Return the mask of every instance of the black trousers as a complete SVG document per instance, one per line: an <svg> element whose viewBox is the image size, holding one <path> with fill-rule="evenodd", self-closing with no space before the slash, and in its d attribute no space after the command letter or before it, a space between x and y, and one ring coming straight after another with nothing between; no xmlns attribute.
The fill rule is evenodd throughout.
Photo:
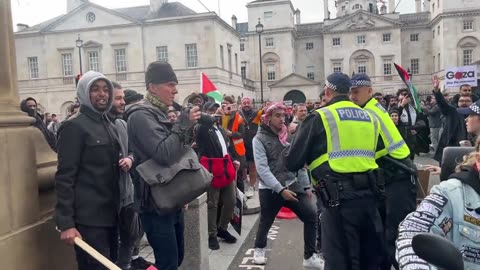
<svg viewBox="0 0 480 270"><path fill-rule="evenodd" d="M114 262L115 262L117 258L118 248L118 231L117 227L96 227L88 226L77 224L76 227L85 242L91 246L107 258ZM91 256L80 248L75 246L76 257L78 266L78 270L107 270L104 266Z"/></svg>
<svg viewBox="0 0 480 270"><path fill-rule="evenodd" d="M322 249L325 260L325 270L376 270L381 266L384 256L384 245L382 221L379 213L376 199L372 198L345 200L340 202L340 206L331 208L327 207L323 208L321 221L322 231Z"/></svg>
<svg viewBox="0 0 480 270"><path fill-rule="evenodd" d="M322 243L321 225L322 211L323 205L320 197L317 193L316 195L317 199L317 212L318 218L317 237L317 244L316 248L318 252L318 253L322 253L322 246L321 241Z"/></svg>
<svg viewBox="0 0 480 270"><path fill-rule="evenodd" d="M417 179L415 177L412 181L412 176L403 174L392 180L392 182L387 184L385 189L386 193L386 201L385 206L386 210L385 223L385 234L387 258L385 266L381 269L390 270L392 265L398 270L398 264L395 258L395 242L398 236L398 227L401 221L403 221L409 213L415 211L416 207L416 198L417 190L416 183Z"/></svg>
<svg viewBox="0 0 480 270"><path fill-rule="evenodd" d="M285 201L282 196L268 189L259 189L259 196L261 209L260 216L260 220L255 242L255 248L265 248L267 245L267 239L268 233L280 209L284 206L290 208L299 218L304 224L304 258L307 259L311 257L315 252L315 248L317 220L317 216L316 207L312 199L309 199L306 194L298 194L297 196L298 202Z"/></svg>
<svg viewBox="0 0 480 270"><path fill-rule="evenodd" d="M131 259L134 252L134 249L140 238L143 234L140 223L140 219L138 213L134 209L133 204L131 204L122 208L120 212L119 229L119 236L120 240L119 253L117 263L120 267L126 269L130 267Z"/></svg>

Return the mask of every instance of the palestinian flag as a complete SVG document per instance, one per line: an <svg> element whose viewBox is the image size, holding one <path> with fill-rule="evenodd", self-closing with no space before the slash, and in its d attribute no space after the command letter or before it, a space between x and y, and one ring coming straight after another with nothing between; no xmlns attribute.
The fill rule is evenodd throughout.
<svg viewBox="0 0 480 270"><path fill-rule="evenodd" d="M202 93L214 99L216 103L220 104L223 98L222 94L218 91L216 87L204 73L201 73L201 85Z"/></svg>
<svg viewBox="0 0 480 270"><path fill-rule="evenodd" d="M411 81L410 77L407 71L404 69L399 65L394 63L395 67L396 68L399 75L409 90L412 98L414 102L416 110L420 112L422 112L422 110L420 104L420 100L415 87Z"/></svg>

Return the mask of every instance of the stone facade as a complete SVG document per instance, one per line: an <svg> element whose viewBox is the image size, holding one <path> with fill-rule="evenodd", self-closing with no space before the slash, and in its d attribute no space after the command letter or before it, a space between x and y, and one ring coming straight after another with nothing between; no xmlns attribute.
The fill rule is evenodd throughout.
<svg viewBox="0 0 480 270"><path fill-rule="evenodd" d="M162 0L152 0L149 6L110 10L84 0L68 0L69 13L38 25L15 32L20 97L33 96L50 112L62 114L75 95L74 76L79 73L79 56L75 41L79 34L84 43L81 49L83 71L95 68L127 87L144 93L143 75L147 64L168 53L168 61L175 69L180 80L178 102L183 104L189 93L200 90L200 72L206 73L223 94L237 96L254 96L260 100L260 62L262 63L264 100L282 100L298 94L287 95L290 91L299 90L306 99L317 99L323 79L335 70L350 74L364 71L372 77L375 90L390 94L404 86L392 63L396 63L411 71L414 83L420 92L428 93L431 86L431 75L438 74L442 79L444 68L473 63L480 58L480 1L471 0L416 0L416 14L401 14L393 12L394 0L388 0L388 11L386 5L378 6L374 0L337 1L337 12L325 11L325 15L336 14L336 18L316 23L301 24L300 10L294 8L291 0L256 0L247 4L249 22L239 23L234 15L230 26L213 13L196 13L179 3ZM187 60L188 44L195 44L196 51L195 66ZM259 51L259 37L255 27L260 21L264 27L261 36L262 55ZM63 59L64 55L70 55L68 60ZM294 102L303 102L302 98Z"/></svg>

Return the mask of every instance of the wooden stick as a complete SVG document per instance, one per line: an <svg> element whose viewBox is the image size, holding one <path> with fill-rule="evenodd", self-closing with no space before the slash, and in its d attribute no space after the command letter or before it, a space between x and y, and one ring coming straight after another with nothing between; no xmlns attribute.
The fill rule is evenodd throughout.
<svg viewBox="0 0 480 270"><path fill-rule="evenodd" d="M121 268L120 268L92 247L88 244L78 237L77 236L74 240L75 244L93 257L99 262L106 267L111 270L121 270Z"/></svg>

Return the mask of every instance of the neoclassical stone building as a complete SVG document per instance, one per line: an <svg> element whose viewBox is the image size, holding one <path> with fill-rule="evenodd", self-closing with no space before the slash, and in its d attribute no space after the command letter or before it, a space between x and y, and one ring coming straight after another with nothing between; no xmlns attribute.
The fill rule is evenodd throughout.
<svg viewBox="0 0 480 270"><path fill-rule="evenodd" d="M358 0L336 0L336 11L328 11L328 0L324 0L325 21L316 23L301 24L301 10L295 9L291 0L257 0L247 4L249 22L238 22L234 15L229 25L214 13L197 13L179 3L165 0L151 0L150 5L118 9L109 9L84 0L67 0L67 13L32 27L23 26L16 32L17 64L20 93L22 97L33 96L50 112L63 114L75 94L74 76L80 73L80 51L83 72L92 69L99 71L129 88L145 92L144 75L147 64L156 59L171 62L180 80L178 102L182 103L191 92L200 90L200 72L206 73L219 88L222 93L238 97L246 95L260 99L260 63L262 64L264 100L290 100L297 102L318 98L325 77L332 72L339 71L349 74L363 72L370 75L378 92L393 93L403 86L392 63L397 63L410 70L415 84L420 91L430 91L432 74L437 74L442 78L445 67L473 64L480 59L480 0L415 0L416 14L399 14L394 11L396 1ZM260 20L264 28L261 38L262 56L259 49L259 36L255 29ZM83 42L81 49L75 46L78 36Z"/></svg>

